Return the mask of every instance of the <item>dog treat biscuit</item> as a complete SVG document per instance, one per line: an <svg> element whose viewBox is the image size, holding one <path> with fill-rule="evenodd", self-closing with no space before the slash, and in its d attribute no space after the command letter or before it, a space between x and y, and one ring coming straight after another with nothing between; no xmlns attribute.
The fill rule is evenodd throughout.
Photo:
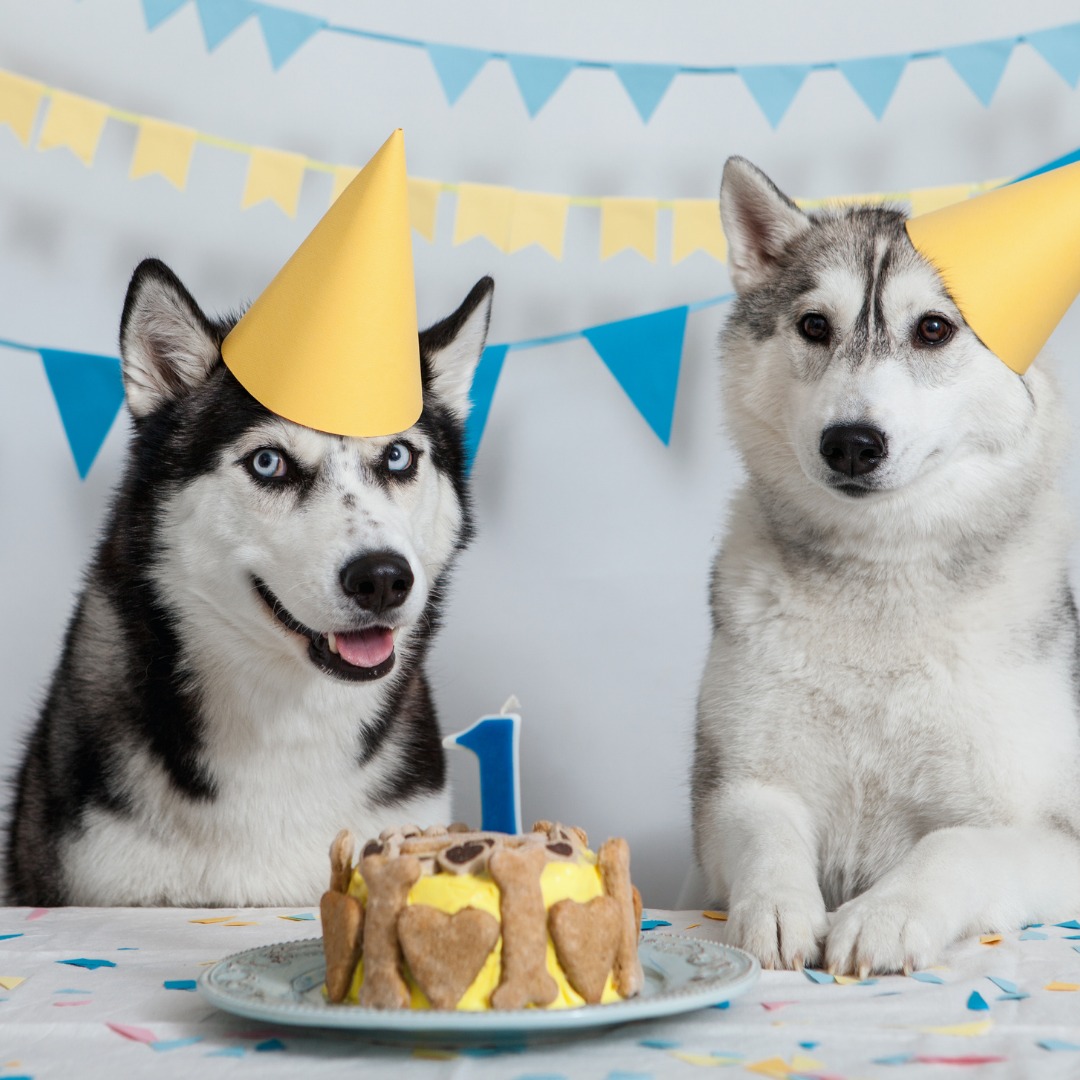
<svg viewBox="0 0 1080 1080"><path fill-rule="evenodd" d="M468 1010L576 1007L614 1002L638 993L642 983L637 947L641 902L629 879L629 849L624 840L609 841L594 855L583 830L542 820L528 833L516 835L468 830L463 825L391 828L360 845L347 833L339 834L331 848L330 889L321 903L327 971L326 994L329 1001L378 1008L424 1008Z"/></svg>

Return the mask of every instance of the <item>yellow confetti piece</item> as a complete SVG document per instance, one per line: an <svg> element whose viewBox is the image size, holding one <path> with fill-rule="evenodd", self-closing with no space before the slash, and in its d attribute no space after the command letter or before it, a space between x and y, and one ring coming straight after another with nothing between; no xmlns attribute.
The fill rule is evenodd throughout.
<svg viewBox="0 0 1080 1080"><path fill-rule="evenodd" d="M703 911L702 914L705 918L718 921L727 921L728 917L727 913L720 911Z"/></svg>
<svg viewBox="0 0 1080 1080"><path fill-rule="evenodd" d="M689 1064L704 1067L715 1067L728 1066L741 1063L741 1058L690 1053L681 1051L668 1051L672 1057Z"/></svg>
<svg viewBox="0 0 1080 1080"><path fill-rule="evenodd" d="M1080 984L1057 981L1052 981L1043 988L1050 991L1076 991L1080 990Z"/></svg>
<svg viewBox="0 0 1080 1080"><path fill-rule="evenodd" d="M0 976L0 987L6 990L12 990L26 980L25 977L11 976Z"/></svg>
<svg viewBox="0 0 1080 1080"><path fill-rule="evenodd" d="M791 1071L798 1073L816 1072L825 1069L824 1063L807 1055L794 1055L791 1061Z"/></svg>
<svg viewBox="0 0 1080 1080"><path fill-rule="evenodd" d="M833 976L835 984L840 985L847 985L858 984L864 981L855 976L841 975L838 974Z"/></svg>
<svg viewBox="0 0 1080 1080"><path fill-rule="evenodd" d="M925 1027L916 1029L924 1033L948 1035L962 1037L976 1037L986 1034L993 1026L992 1021L987 1019L967 1023L937 1027Z"/></svg>
<svg viewBox="0 0 1080 1080"><path fill-rule="evenodd" d="M188 920L190 923L197 924L203 924L207 925L212 924L218 924L227 923L235 917L233 916L222 916L218 917L212 917Z"/></svg>
<svg viewBox="0 0 1080 1080"><path fill-rule="evenodd" d="M690 924L683 929L687 930L700 927L702 925L699 923Z"/></svg>
<svg viewBox="0 0 1080 1080"><path fill-rule="evenodd" d="M258 925L257 921L230 921L222 924L223 926L236 927Z"/></svg>
<svg viewBox="0 0 1080 1080"><path fill-rule="evenodd" d="M1001 934L986 934L980 936L979 940L981 944L991 946L998 945L1003 939Z"/></svg>
<svg viewBox="0 0 1080 1080"><path fill-rule="evenodd" d="M779 1057L775 1057L743 1066L748 1071L775 1078L779 1080L785 1080L792 1070L784 1060Z"/></svg>

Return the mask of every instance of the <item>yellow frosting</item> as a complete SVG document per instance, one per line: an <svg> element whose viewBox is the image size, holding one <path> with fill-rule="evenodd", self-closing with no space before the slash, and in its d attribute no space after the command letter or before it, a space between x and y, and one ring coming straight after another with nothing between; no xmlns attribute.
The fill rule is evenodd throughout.
<svg viewBox="0 0 1080 1080"><path fill-rule="evenodd" d="M449 914L470 907L485 911L500 921L499 889L486 870L478 874L438 873L422 877L408 893L407 904L427 905ZM546 864L541 874L541 888L546 909L566 898L583 904L604 893L602 880L593 852L582 852L581 861L552 861ZM457 1005L459 1011L481 1011L490 1009L490 996L499 983L501 972L501 936L484 965ZM559 995L547 1009L582 1007L586 1002L571 986L558 961L550 934L547 943L547 967L558 987ZM430 1009L428 1000L406 967L405 975L412 994L411 1008ZM366 904L368 889L358 868L354 872L349 889L350 894ZM363 976L361 960L345 1000L356 1005ZM621 1000L610 973L600 1000L605 1003Z"/></svg>

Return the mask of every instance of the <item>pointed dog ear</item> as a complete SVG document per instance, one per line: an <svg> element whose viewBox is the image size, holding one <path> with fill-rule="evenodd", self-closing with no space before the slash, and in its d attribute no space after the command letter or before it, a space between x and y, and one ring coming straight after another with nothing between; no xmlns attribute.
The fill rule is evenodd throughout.
<svg viewBox="0 0 1080 1080"><path fill-rule="evenodd" d="M425 391L431 393L462 421L467 417L470 406L469 390L486 341L493 299L494 281L488 276L476 283L464 301L454 313L420 334L421 354L424 360Z"/></svg>
<svg viewBox="0 0 1080 1080"><path fill-rule="evenodd" d="M810 225L810 219L755 166L742 157L730 157L725 164L720 193L720 214L729 249L729 272L736 290L741 293L764 283L774 270L777 261L790 242Z"/></svg>
<svg viewBox="0 0 1080 1080"><path fill-rule="evenodd" d="M149 415L166 402L188 392L203 381L220 357L221 331L211 323L173 272L158 259L146 259L138 265L130 282L121 319L120 344L122 376L129 408L136 419Z"/></svg>

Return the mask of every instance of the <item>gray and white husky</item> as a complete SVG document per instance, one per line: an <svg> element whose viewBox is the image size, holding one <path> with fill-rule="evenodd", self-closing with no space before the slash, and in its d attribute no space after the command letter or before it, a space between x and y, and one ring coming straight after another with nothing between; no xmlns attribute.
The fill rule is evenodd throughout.
<svg viewBox="0 0 1080 1080"><path fill-rule="evenodd" d="M483 278L453 315L419 335L425 407L413 428L386 438L344 438L301 427L267 411L244 390L221 361L220 345L234 320L209 320L165 264L147 259L133 274L121 322L122 372L134 429L126 471L67 634L63 653L19 771L6 857L8 903L42 905L288 905L316 903L326 884L329 844L342 826L364 836L405 820L423 825L450 820L443 751L423 663L438 620L449 568L471 532L462 439L471 379L487 333L493 283Z"/></svg>
<svg viewBox="0 0 1080 1080"><path fill-rule="evenodd" d="M966 324L941 277L907 240L902 211L872 206L805 215L750 163L733 157L723 171L721 210L737 297L721 338L724 415L747 472L714 566L711 590L714 634L700 693L692 787L695 849L710 900L729 906L729 937L772 968L823 962L834 972L905 971L932 964L958 936L1080 915L1080 727L1077 613L1067 576L1068 513L1055 483L1067 440L1061 395L1041 361L1020 377L989 352Z"/></svg>

